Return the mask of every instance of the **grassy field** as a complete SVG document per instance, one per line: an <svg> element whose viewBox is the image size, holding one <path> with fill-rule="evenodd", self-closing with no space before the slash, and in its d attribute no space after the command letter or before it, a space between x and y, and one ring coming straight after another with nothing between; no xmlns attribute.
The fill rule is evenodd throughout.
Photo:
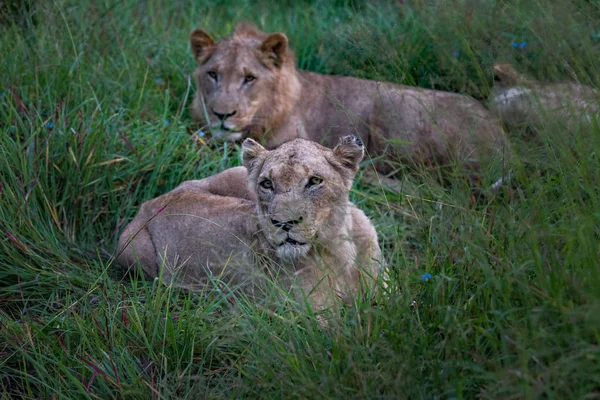
<svg viewBox="0 0 600 400"><path fill-rule="evenodd" d="M238 21L252 21L266 30L287 32L301 68L323 73L343 74L460 92L485 100L492 86L491 66L498 60L512 61L519 69L545 82L571 78L600 88L600 4L596 1L575 0L319 1L285 1L165 0L58 0L52 1L12 0L29 7L0 16L0 388L1 398L220 398L238 397L297 398L548 398L590 399L600 397L600 127L595 123L570 134L549 122L534 140L511 134L518 157L511 187L486 200L472 203L467 185L459 180L443 187L424 176L405 177L401 192L357 183L351 197L374 220L390 269L390 287L372 305L358 299L328 331L322 330L305 307L287 301L274 310L262 308L239 295L200 295L177 290L158 282L124 279L111 259L120 232L142 202L169 190L182 181L203 177L240 163L238 146L205 147L189 140L193 128L187 108L194 89L188 78L195 65L188 46L188 32L199 26L219 36L228 34Z"/></svg>

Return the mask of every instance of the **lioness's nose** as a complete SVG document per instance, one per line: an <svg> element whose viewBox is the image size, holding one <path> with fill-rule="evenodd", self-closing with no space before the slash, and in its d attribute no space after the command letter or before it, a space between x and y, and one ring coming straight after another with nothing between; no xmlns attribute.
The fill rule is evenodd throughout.
<svg viewBox="0 0 600 400"><path fill-rule="evenodd" d="M284 221L286 222L284 222L273 219L271 219L271 221L276 227L281 228L286 232L289 232L293 226L294 225L302 222L303 221L303 217L301 216L294 220Z"/></svg>
<svg viewBox="0 0 600 400"><path fill-rule="evenodd" d="M228 118L236 114L237 111L235 109L233 112L229 113L219 113L217 112L213 109L212 111L219 120L224 121Z"/></svg>

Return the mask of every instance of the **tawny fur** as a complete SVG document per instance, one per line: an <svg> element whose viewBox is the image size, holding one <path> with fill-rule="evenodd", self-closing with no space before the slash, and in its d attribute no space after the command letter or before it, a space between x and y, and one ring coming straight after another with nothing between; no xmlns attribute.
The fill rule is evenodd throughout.
<svg viewBox="0 0 600 400"><path fill-rule="evenodd" d="M488 101L488 107L493 113L497 114L504 125L510 130L521 127L538 127L550 119L556 122L565 124L570 129L580 122L589 122L599 113L598 94L594 89L574 82L565 82L542 84L517 72L511 64L502 63L494 65L494 74L496 82Z"/></svg>
<svg viewBox="0 0 600 400"><path fill-rule="evenodd" d="M142 204L138 214L128 225L120 237L118 262L125 271L140 265L146 276L152 278L161 275L165 282L192 289L200 289L212 284L209 280L226 282L231 286L241 285L251 295L260 296L265 279L274 279L281 284L300 288L299 293L310 294L309 300L315 309L320 310L333 305L336 296L348 300L365 284L369 285L378 274L381 266L381 254L375 229L366 215L349 201L348 196L356 171L364 153L363 146L358 140L345 138L332 150L313 142L299 139L287 143L270 152L250 138L243 143L243 167L233 168L206 179L185 182L166 194Z"/></svg>
<svg viewBox="0 0 600 400"><path fill-rule="evenodd" d="M382 156L376 164L380 172L391 172L398 160L412 164L436 165L459 164L471 173L477 174L482 164L502 156L506 144L504 132L489 111L473 98L458 94L348 77L325 75L299 70L283 33L267 34L250 25L245 24L238 27L233 35L217 42L202 30L194 30L190 36L191 48L198 65L194 75L197 85L192 111L194 118L210 126L214 136L232 140L248 137L262 141L269 149L295 138L304 138L332 147L341 136L351 132L362 139L370 156L374 158Z"/></svg>

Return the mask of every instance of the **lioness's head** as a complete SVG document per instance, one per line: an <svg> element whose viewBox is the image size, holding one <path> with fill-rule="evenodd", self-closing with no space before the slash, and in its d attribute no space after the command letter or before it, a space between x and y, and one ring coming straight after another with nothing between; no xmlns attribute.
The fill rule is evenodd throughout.
<svg viewBox="0 0 600 400"><path fill-rule="evenodd" d="M494 65L493 69L494 73L494 78L496 85L508 87L509 86L515 86L519 84L525 83L527 79L524 75L520 74L511 64L507 63L499 63Z"/></svg>
<svg viewBox="0 0 600 400"><path fill-rule="evenodd" d="M258 201L258 214L260 227L271 246L275 248L279 258L293 260L307 255L317 240L324 242L334 239L339 232L347 215L348 195L359 164L363 157L364 151L361 140L354 136L347 136L340 139L339 144L332 150L314 142L298 139L283 144L270 152L252 139L247 139L243 142L242 151L243 164L248 170L249 189L256 194Z"/></svg>
<svg viewBox="0 0 600 400"><path fill-rule="evenodd" d="M299 85L295 73L295 61L292 53L288 48L288 38L282 33L267 34L248 24L239 25L233 35L217 42L207 33L199 29L193 31L190 35L191 49L198 65L193 77L198 85L192 108L193 117L208 124L214 137L229 140L237 140L248 135L253 131L262 131L274 127L285 112L292 106L299 91Z"/></svg>

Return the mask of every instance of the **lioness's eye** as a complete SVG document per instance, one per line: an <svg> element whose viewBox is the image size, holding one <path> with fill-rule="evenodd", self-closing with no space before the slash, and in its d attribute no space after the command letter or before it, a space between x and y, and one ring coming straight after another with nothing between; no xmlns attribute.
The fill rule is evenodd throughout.
<svg viewBox="0 0 600 400"><path fill-rule="evenodd" d="M273 184L271 180L267 179L266 179L261 182L260 181L260 186L264 188L265 189L271 189L273 188Z"/></svg>
<svg viewBox="0 0 600 400"><path fill-rule="evenodd" d="M307 187L315 186L323 182L323 179L319 177L315 176L314 176L310 178L307 184Z"/></svg>
<svg viewBox="0 0 600 400"><path fill-rule="evenodd" d="M256 77L251 75L246 75L244 79L244 83L248 83L252 82L256 80Z"/></svg>
<svg viewBox="0 0 600 400"><path fill-rule="evenodd" d="M210 76L209 77L215 80L217 80L217 72L213 71L208 71L208 73L206 73Z"/></svg>

